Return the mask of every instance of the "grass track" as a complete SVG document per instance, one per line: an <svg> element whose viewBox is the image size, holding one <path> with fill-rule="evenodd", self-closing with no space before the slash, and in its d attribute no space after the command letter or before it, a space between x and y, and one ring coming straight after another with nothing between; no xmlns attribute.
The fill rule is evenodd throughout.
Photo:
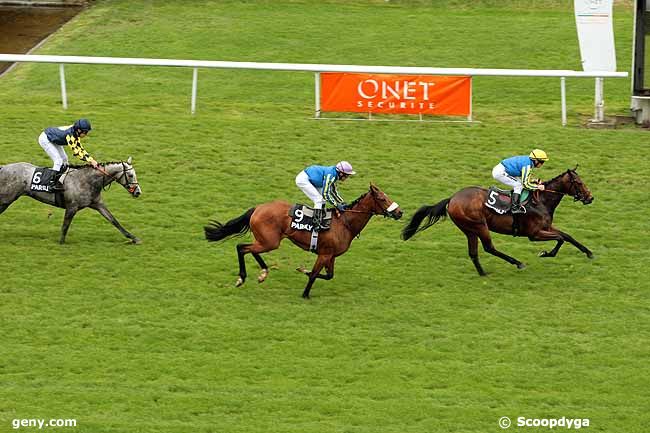
<svg viewBox="0 0 650 433"><path fill-rule="evenodd" d="M648 182L647 131L631 127L615 130L582 129L581 121L592 113L593 81L568 79L569 127L560 127L559 84L555 79L476 78L474 85L474 125L312 121L313 83L312 74L248 71L200 71L198 113L189 117L190 70L166 68L67 66L70 110L60 110L56 65L24 64L1 79L0 164L21 160L49 164L35 140L41 128L87 115L96 127L85 145L101 161L133 157L144 193L137 201L117 187L105 194L108 205L124 226L144 240L141 246L124 245L119 233L92 211L81 212L72 224L65 247L56 243L63 214L28 199L19 200L0 217L0 260L4 277L0 287L0 432L11 431L12 418L77 418L76 432L497 432L500 416L591 418L590 432L644 432L648 423L649 287L642 269L648 258L646 186ZM580 69L573 13L566 1L481 1L468 8L464 2L222 1L118 1L99 1L57 33L37 53L141 57L320 63L556 69ZM233 287L237 269L234 241L209 246L203 239L201 226L210 219L228 220L256 204L273 199L303 200L292 179L306 164L349 159L359 174L340 188L348 201L358 197L372 180L403 206L408 218L420 205L436 203L467 184L489 185L491 168L503 157L528 151L534 146L544 148L552 158L539 174L547 178L579 163L581 174L597 198L590 207L563 201L556 214L556 224L592 249L598 258L591 262L567 244L554 260L535 257L546 245L496 235L496 246L529 265L523 272L483 253L480 257L490 277L478 278L467 255L465 237L447 220L405 243L398 239L402 223L376 218L337 262L335 280L315 283L310 303L299 298L306 279L292 269L315 258L287 244L266 257L273 270L263 286L250 279L242 290ZM624 3L614 11L619 71L629 65L633 14ZM625 114L629 103L629 80L610 80L605 83L607 114ZM253 260L248 261L250 275L257 274Z"/></svg>

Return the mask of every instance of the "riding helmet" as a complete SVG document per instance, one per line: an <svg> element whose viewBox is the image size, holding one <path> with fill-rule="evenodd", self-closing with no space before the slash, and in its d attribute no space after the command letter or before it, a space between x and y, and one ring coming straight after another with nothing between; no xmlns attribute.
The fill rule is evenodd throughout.
<svg viewBox="0 0 650 433"><path fill-rule="evenodd" d="M544 151L540 149L535 149L530 153L529 157L534 160L542 161L546 161L549 159L545 151Z"/></svg>
<svg viewBox="0 0 650 433"><path fill-rule="evenodd" d="M353 169L350 163L346 161L341 161L336 164L336 170L347 175L353 175L357 173L353 170Z"/></svg>
<svg viewBox="0 0 650 433"><path fill-rule="evenodd" d="M83 133L87 133L92 129L90 123L88 119L83 118L76 121L75 121L74 125L73 125L75 129L80 131Z"/></svg>

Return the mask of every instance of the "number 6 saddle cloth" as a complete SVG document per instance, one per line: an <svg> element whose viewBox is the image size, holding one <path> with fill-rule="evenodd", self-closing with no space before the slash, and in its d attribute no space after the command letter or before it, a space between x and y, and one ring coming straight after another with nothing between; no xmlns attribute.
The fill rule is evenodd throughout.
<svg viewBox="0 0 650 433"><path fill-rule="evenodd" d="M289 210L288 215L292 218L290 227L296 230L307 231L312 231L313 229L312 217L313 218L314 209L302 204L294 204ZM327 209L325 216L321 222L321 231L329 229L332 217L332 209Z"/></svg>
<svg viewBox="0 0 650 433"><path fill-rule="evenodd" d="M485 206L493 210L497 213L502 215L510 212L511 208L511 198L512 190L504 190L493 186L489 188L485 203L484 201ZM525 208L529 202L532 196L529 190L524 189L522 192L520 202Z"/></svg>

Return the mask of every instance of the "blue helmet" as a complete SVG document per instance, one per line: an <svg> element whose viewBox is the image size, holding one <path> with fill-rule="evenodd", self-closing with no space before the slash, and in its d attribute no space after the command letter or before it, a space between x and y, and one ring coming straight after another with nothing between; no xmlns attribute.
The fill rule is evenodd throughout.
<svg viewBox="0 0 650 433"><path fill-rule="evenodd" d="M76 121L75 121L73 126L75 130L78 130L84 133L87 133L92 129L89 120L83 118Z"/></svg>

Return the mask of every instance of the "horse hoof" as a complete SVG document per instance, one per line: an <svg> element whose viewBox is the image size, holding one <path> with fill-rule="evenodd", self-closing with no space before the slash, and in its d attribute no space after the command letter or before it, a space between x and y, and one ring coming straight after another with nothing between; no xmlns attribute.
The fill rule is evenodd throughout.
<svg viewBox="0 0 650 433"><path fill-rule="evenodd" d="M548 257L548 251L541 251L538 256L541 257Z"/></svg>
<svg viewBox="0 0 650 433"><path fill-rule="evenodd" d="M304 299L309 300L310 298L309 294L303 294L302 297Z"/></svg>
<svg viewBox="0 0 650 433"><path fill-rule="evenodd" d="M303 266L299 266L301 267L296 268L296 272L297 271L304 274L309 274L310 272Z"/></svg>
<svg viewBox="0 0 650 433"><path fill-rule="evenodd" d="M236 282L236 287L241 287L239 286L243 285L244 281L241 277L239 277Z"/></svg>
<svg viewBox="0 0 650 433"><path fill-rule="evenodd" d="M262 270L259 276L258 277L258 283L261 283L265 281L268 275L268 270Z"/></svg>
<svg viewBox="0 0 650 433"><path fill-rule="evenodd" d="M519 263L516 265L518 269L525 269L526 267L526 265L522 263Z"/></svg>
<svg viewBox="0 0 650 433"><path fill-rule="evenodd" d="M132 240L131 238L131 243L134 244L141 244L142 241L138 238L133 238Z"/></svg>
<svg viewBox="0 0 650 433"><path fill-rule="evenodd" d="M593 253L588 253L587 256L589 259L595 259L595 255L594 257Z"/></svg>

